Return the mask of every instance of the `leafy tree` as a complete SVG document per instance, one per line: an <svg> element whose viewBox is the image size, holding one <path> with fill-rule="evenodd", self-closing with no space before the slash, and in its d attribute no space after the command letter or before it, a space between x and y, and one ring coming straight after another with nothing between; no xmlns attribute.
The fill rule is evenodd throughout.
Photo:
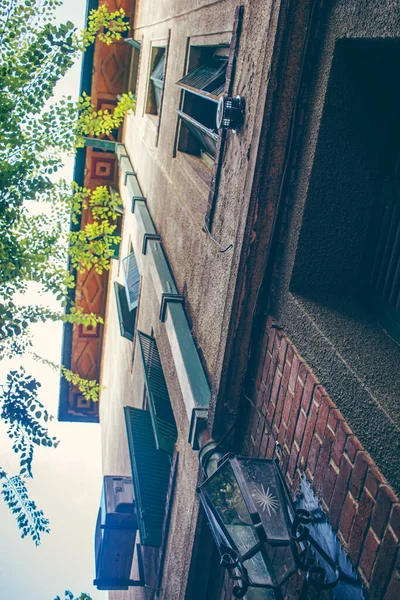
<svg viewBox="0 0 400 600"><path fill-rule="evenodd" d="M128 26L123 10L108 13L104 4L90 15L87 29L79 33L71 22L57 26L53 25L56 8L61 5L61 0L0 0L0 359L28 351L30 345L29 326L49 319L93 325L101 320L96 314L85 314L68 300L68 292L74 285L74 275L65 267L71 243L71 260L77 268L89 268L96 263L99 268L108 268L102 259L103 253L108 254L108 237L112 236L115 218L113 205L102 190L90 194L80 189L72 189L64 182L55 183L54 176L63 165L63 155L83 145L83 135L104 135L120 125L126 112L135 106L132 94L124 95L113 113L95 110L88 95L75 104L69 96L57 103L51 101L55 86L74 62L80 52L97 38L108 45L119 39ZM41 534L49 531L49 522L28 496L26 480L32 477L32 463L35 445L54 447L59 443L47 433L46 423L52 419L36 397L40 384L22 370L9 372L5 385L0 387L0 415L8 427L8 436L20 460L20 473L10 476L0 467L1 494L15 516L23 538L29 535L37 546L40 542ZM67 215L72 212L76 220L80 211L91 209L95 227L101 229L102 247L90 234L86 236L85 251L73 249L75 244L66 231ZM65 313L34 305L23 306L15 299L16 293L25 293L29 282L38 282L44 290L54 293L67 309ZM83 380L65 368L62 375L94 401L100 389L97 383ZM49 210L37 211L44 201ZM79 600L89 600L89 596L82 594ZM66 591L66 598L71 599L71 593Z"/></svg>
<svg viewBox="0 0 400 600"><path fill-rule="evenodd" d="M36 545L40 544L41 534L50 532L49 521L44 516L43 511L39 510L34 502L29 498L26 485L26 479L33 477L32 464L35 446L41 445L51 448L56 448L59 442L55 437L50 435L46 424L54 419L37 398L40 383L26 373L22 367L18 371L10 371L7 376L5 385L0 386L0 417L8 427L7 434L12 443L12 449L18 456L20 465L19 474L11 476L0 466L1 495L11 511L16 517L18 527L21 531L21 537L30 536Z"/></svg>

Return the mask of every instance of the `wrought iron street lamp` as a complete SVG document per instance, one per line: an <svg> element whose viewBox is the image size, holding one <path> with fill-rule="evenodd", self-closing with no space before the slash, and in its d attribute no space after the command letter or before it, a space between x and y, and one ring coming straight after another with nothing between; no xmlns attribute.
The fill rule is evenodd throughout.
<svg viewBox="0 0 400 600"><path fill-rule="evenodd" d="M218 462L218 466L197 489L221 557L221 563L234 581L233 594L236 598L243 598L247 593L249 598L269 598L283 599L282 587L292 575L300 569L306 572L305 584L300 598L307 598L308 585L312 585L320 590L333 588L343 574L335 562L313 538L307 526L312 522L312 515L308 511L295 508L277 463L273 460L242 457L228 454ZM256 590L266 590L264 595L257 594Z"/></svg>

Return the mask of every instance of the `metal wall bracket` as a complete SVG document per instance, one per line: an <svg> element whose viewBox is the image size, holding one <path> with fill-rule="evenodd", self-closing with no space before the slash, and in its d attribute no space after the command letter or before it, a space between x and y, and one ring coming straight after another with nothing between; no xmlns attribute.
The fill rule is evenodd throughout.
<svg viewBox="0 0 400 600"><path fill-rule="evenodd" d="M166 310L168 302L170 302L184 304L184 296L182 295L170 293L163 293L161 299L161 304L160 308L159 319L161 322L165 322L165 318Z"/></svg>
<svg viewBox="0 0 400 600"><path fill-rule="evenodd" d="M126 173L125 171L124 180L124 184L126 187L127 183L127 180L130 175L135 175L137 174L133 171L127 171Z"/></svg>
<svg viewBox="0 0 400 600"><path fill-rule="evenodd" d="M146 255L147 249L147 244L148 240L159 241L161 241L161 238L159 234L151 233L145 233L143 237L142 252L143 255Z"/></svg>
<svg viewBox="0 0 400 600"><path fill-rule="evenodd" d="M145 197L139 196L133 196L132 199L131 212L134 213L135 209L135 205L137 201L141 201L145 203L146 204L147 202Z"/></svg>

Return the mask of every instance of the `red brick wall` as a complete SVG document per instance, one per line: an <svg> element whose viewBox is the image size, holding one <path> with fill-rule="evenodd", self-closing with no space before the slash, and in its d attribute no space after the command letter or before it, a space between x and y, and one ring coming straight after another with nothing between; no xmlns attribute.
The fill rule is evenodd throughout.
<svg viewBox="0 0 400 600"><path fill-rule="evenodd" d="M244 437L244 450L247 454L272 458L276 440L282 446L283 473L290 488L295 495L301 475L305 472L321 502L322 506L368 590L369 599L400 600L400 555L398 551L400 534L400 507L399 500L381 474L375 463L354 434L333 401L319 383L282 330L276 328L273 320L268 321L264 339L255 395L247 431Z"/></svg>

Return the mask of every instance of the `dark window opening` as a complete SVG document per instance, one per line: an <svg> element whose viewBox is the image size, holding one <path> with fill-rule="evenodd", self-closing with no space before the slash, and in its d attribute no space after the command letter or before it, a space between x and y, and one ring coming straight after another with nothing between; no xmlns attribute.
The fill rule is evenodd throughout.
<svg viewBox="0 0 400 600"><path fill-rule="evenodd" d="M400 66L400 46L397 42L367 41L342 41L337 44L319 135L291 282L291 289L294 293L331 306L348 301L364 308L394 337L399 341L400 305L400 197L399 148L400 118L398 108L400 100L400 84L396 75Z"/></svg>
<svg viewBox="0 0 400 600"><path fill-rule="evenodd" d="M305 121L302 148L298 155L299 173L292 192L295 202L288 228L289 237L280 274L281 291L272 310L304 359L337 403L345 418L394 487L400 485L398 461L393 460L393 450L400 442L400 423L398 405L400 390L399 364L400 346L396 340L393 313L398 317L398 168L400 117L400 83L397 76L400 66L400 43L396 40L344 40L337 41L325 95L321 97L321 79L308 92L311 102ZM389 305L394 310L387 319ZM309 142L316 138L315 146Z"/></svg>

